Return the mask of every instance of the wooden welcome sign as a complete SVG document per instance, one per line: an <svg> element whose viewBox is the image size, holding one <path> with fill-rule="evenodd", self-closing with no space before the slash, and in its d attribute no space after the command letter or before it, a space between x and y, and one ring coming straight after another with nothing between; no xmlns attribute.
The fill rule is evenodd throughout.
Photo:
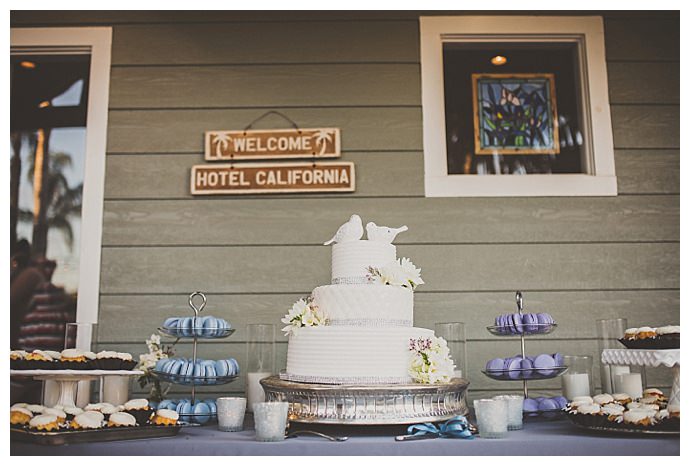
<svg viewBox="0 0 690 466"><path fill-rule="evenodd" d="M293 163L289 162L280 164L263 163L217 164L197 165L192 167L191 178L191 194L196 195L290 193L323 192L353 192L355 188L355 171L353 162L347 162Z"/></svg>
<svg viewBox="0 0 690 466"><path fill-rule="evenodd" d="M205 136L205 157L207 161L305 158L335 158L340 156L340 130L336 128L299 128L301 129L226 131L206 131Z"/></svg>

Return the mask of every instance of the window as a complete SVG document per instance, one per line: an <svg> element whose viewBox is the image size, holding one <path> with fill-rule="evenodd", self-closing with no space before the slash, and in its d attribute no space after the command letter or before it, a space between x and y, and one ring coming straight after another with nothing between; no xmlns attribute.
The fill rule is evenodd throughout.
<svg viewBox="0 0 690 466"><path fill-rule="evenodd" d="M617 195L604 49L603 23L599 17L498 17L424 17L420 19L425 172L425 192L428 197L458 196L548 196Z"/></svg>
<svg viewBox="0 0 690 466"><path fill-rule="evenodd" d="M56 312L64 313L64 320L97 323L108 97L109 88L111 28L23 28L11 30L11 131L10 135L11 165L11 245L13 260L18 265L12 270L11 291L12 337L13 343L23 347L53 349L64 344L64 330L55 325L41 334L20 333L30 325L22 325L40 293L43 304Z"/></svg>

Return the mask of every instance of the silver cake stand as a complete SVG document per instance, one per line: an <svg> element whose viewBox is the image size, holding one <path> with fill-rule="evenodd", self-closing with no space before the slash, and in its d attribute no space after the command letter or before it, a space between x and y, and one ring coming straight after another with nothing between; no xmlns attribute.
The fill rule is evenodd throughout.
<svg viewBox="0 0 690 466"><path fill-rule="evenodd" d="M321 424L377 425L398 424L407 424L444 421L458 415L466 415L468 411L466 401L466 392L469 382L459 378L453 378L449 383L435 384L348 385L307 384L283 380L277 376L271 376L260 381L265 393L267 401L286 401L290 403L289 420L295 422Z"/></svg>

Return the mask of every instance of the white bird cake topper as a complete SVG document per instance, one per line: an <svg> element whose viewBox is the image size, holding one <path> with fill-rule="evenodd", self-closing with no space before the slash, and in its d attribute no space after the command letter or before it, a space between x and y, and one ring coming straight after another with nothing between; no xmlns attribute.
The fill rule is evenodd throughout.
<svg viewBox="0 0 690 466"><path fill-rule="evenodd" d="M408 226L404 225L398 228L392 228L384 226L377 226L374 222L370 222L366 224L367 238L368 240L388 243L392 243L396 236L400 233L408 230Z"/></svg>
<svg viewBox="0 0 690 466"><path fill-rule="evenodd" d="M355 214L350 217L349 221L341 225L333 237L328 241L323 244L328 246L334 242L341 243L355 241L361 239L363 232L362 220L359 215Z"/></svg>

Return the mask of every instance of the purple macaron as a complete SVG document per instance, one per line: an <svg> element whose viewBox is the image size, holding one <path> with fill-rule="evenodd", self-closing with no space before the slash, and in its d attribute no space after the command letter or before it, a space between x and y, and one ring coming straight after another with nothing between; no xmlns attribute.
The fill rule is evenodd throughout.
<svg viewBox="0 0 690 466"><path fill-rule="evenodd" d="M533 364L531 360L526 358L521 360L521 369L523 369L522 373L523 377L528 377L532 375Z"/></svg>
<svg viewBox="0 0 690 466"><path fill-rule="evenodd" d="M540 324L551 324L555 323L554 320L550 314L546 313L537 313L536 316Z"/></svg>
<svg viewBox="0 0 690 466"><path fill-rule="evenodd" d="M513 327L514 331L514 333L519 334L523 332L523 328L522 317L519 313L514 313L511 317L511 323Z"/></svg>
<svg viewBox="0 0 690 466"><path fill-rule="evenodd" d="M524 328L525 332L530 333L537 332L539 329L539 319L534 313L523 314L523 320Z"/></svg>
<svg viewBox="0 0 690 466"><path fill-rule="evenodd" d="M552 400L558 405L559 409L561 409L565 408L568 402L566 398L562 396L556 396L558 397L553 397Z"/></svg>
<svg viewBox="0 0 690 466"><path fill-rule="evenodd" d="M564 362L564 360L562 354L558 353L556 353L552 355L552 356L555 362L556 366L560 366L559 367L563 366Z"/></svg>
<svg viewBox="0 0 690 466"><path fill-rule="evenodd" d="M552 399L551 398L547 398L538 403L538 406L539 410L544 411L552 410L556 410L560 409L558 403Z"/></svg>
<svg viewBox="0 0 690 466"><path fill-rule="evenodd" d="M554 371L553 369L556 365L553 357L547 354L541 354L536 356L534 360L534 368L538 373L542 375L547 376L553 375Z"/></svg>
<svg viewBox="0 0 690 466"><path fill-rule="evenodd" d="M486 371L489 372L499 372L503 371L504 367L504 360L501 358L496 358L487 362L486 367Z"/></svg>
<svg viewBox="0 0 690 466"><path fill-rule="evenodd" d="M511 358L509 362L506 367L506 369L508 372L508 376L512 379L520 379L522 373L521 368L522 370L522 362L523 362L522 358Z"/></svg>
<svg viewBox="0 0 690 466"><path fill-rule="evenodd" d="M538 411L539 410L538 403L536 400L530 398L526 398L523 402L523 411L529 413L533 413Z"/></svg>

